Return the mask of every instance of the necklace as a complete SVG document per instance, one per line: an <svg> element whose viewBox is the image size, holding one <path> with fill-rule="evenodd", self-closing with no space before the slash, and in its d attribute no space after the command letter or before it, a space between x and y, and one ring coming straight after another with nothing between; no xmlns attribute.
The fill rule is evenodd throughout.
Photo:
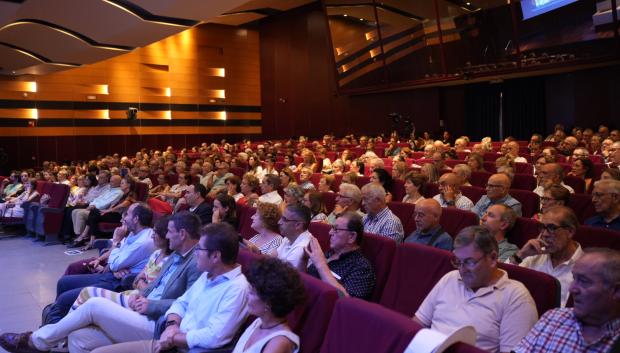
<svg viewBox="0 0 620 353"><path fill-rule="evenodd" d="M273 325L266 327L265 328L262 324L259 328L263 330L268 330L276 327L285 323L286 321L287 320L282 320Z"/></svg>

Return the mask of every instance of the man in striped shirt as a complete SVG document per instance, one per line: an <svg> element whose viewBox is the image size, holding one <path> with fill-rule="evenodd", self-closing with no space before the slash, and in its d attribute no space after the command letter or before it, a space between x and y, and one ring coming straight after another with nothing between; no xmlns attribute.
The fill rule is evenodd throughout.
<svg viewBox="0 0 620 353"><path fill-rule="evenodd" d="M404 236L404 230L400 219L393 214L386 204L386 194L385 190L381 185L370 183L361 188L362 196L362 202L368 214L363 217L364 231L393 239L398 243L402 243Z"/></svg>

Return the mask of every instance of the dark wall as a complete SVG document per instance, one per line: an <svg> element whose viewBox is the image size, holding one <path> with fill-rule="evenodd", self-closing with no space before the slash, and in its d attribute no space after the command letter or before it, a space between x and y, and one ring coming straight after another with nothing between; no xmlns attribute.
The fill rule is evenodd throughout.
<svg viewBox="0 0 620 353"><path fill-rule="evenodd" d="M259 25L261 49L261 77L263 133L266 137L282 138L299 135L320 136L328 132L341 136L348 133L365 134L374 134L391 131L392 125L387 115L392 112L397 112L414 119L417 129L435 131L439 129L440 109L440 92L438 88L421 89L413 91L350 96L338 95L331 47L329 43L327 22L320 5L312 5L278 16L274 16Z"/></svg>

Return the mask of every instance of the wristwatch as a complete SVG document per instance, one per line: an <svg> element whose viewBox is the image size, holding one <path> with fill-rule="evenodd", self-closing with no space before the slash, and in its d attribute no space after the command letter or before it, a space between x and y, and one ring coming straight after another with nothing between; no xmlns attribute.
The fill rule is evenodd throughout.
<svg viewBox="0 0 620 353"><path fill-rule="evenodd" d="M512 257L514 261L516 264L520 264L523 260L524 259L520 258L515 252Z"/></svg>
<svg viewBox="0 0 620 353"><path fill-rule="evenodd" d="M167 320L165 323L165 328L170 327L168 326L179 325L179 323L175 320Z"/></svg>

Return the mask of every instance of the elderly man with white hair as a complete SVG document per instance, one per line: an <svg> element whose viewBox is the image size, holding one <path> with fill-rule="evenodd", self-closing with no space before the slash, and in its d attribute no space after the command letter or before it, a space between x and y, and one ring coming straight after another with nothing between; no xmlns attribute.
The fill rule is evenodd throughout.
<svg viewBox="0 0 620 353"><path fill-rule="evenodd" d="M585 224L590 226L606 228L620 231L620 181L611 179L606 180L600 180L594 183L594 189L592 195L592 202L597 214L585 221Z"/></svg>
<svg viewBox="0 0 620 353"><path fill-rule="evenodd" d="M336 196L336 203L333 211L328 215L327 222L333 226L339 216L347 212L352 212L356 213L363 218L364 214L360 209L361 200L362 196L361 191L357 185L347 183L343 183L339 185L339 190Z"/></svg>
<svg viewBox="0 0 620 353"><path fill-rule="evenodd" d="M363 217L364 231L393 239L398 243L403 242L404 232L403 227L400 219L391 212L387 205L385 200L386 194L385 190L381 185L374 183L368 183L362 187L362 201L365 208L368 213Z"/></svg>

